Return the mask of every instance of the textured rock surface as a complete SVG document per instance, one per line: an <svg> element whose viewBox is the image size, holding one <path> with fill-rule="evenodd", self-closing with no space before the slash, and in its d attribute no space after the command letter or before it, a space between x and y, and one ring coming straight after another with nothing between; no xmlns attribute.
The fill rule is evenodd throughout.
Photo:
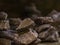
<svg viewBox="0 0 60 45"><path fill-rule="evenodd" d="M2 38L0 38L0 45L11 45L11 40L6 39Z"/></svg>
<svg viewBox="0 0 60 45"><path fill-rule="evenodd" d="M39 34L39 38L41 38L43 42L44 41L49 41L53 42L54 41L58 41L59 35L57 30L56 32L56 29L52 26L49 27L49 28L43 31Z"/></svg>
<svg viewBox="0 0 60 45"><path fill-rule="evenodd" d="M9 19L10 23L9 21L11 28L12 30L13 28L13 30L17 28L20 24L22 20L19 18L11 18Z"/></svg>
<svg viewBox="0 0 60 45"><path fill-rule="evenodd" d="M0 20L4 20L7 19L7 15L8 17L7 13L3 12L0 12Z"/></svg>
<svg viewBox="0 0 60 45"><path fill-rule="evenodd" d="M10 29L9 20L0 20L0 29L2 30L6 30Z"/></svg>
<svg viewBox="0 0 60 45"><path fill-rule="evenodd" d="M30 30L30 31L19 36L21 37L19 39L22 44L29 44L33 42L33 41L37 39L38 35L35 31Z"/></svg>
<svg viewBox="0 0 60 45"><path fill-rule="evenodd" d="M29 27L34 26L34 21L29 18L25 18L27 19L24 19L16 29L17 30L22 29L20 28L25 28Z"/></svg>

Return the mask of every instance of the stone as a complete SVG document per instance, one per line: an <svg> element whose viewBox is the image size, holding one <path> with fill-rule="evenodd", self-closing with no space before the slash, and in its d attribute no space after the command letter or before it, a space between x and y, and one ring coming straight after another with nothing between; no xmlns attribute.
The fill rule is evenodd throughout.
<svg viewBox="0 0 60 45"><path fill-rule="evenodd" d="M34 21L29 18L25 18L27 19L24 19L16 29L17 30L24 28L34 27L33 26L35 25Z"/></svg>
<svg viewBox="0 0 60 45"><path fill-rule="evenodd" d="M11 45L11 40L3 38L0 38L0 45Z"/></svg>
<svg viewBox="0 0 60 45"><path fill-rule="evenodd" d="M35 42L33 43L36 44L37 44L41 42L41 39L37 38Z"/></svg>
<svg viewBox="0 0 60 45"><path fill-rule="evenodd" d="M39 32L39 38L43 41L50 41L51 42L58 41L59 37L58 31L57 31L55 27L51 26L49 28L44 31L43 30L40 34Z"/></svg>
<svg viewBox="0 0 60 45"><path fill-rule="evenodd" d="M39 26L45 24L51 24L55 21L50 17L46 17L48 16L44 17L36 17L36 19L34 19L34 20L36 24L36 26Z"/></svg>
<svg viewBox="0 0 60 45"><path fill-rule="evenodd" d="M8 15L8 14L4 12L0 12L0 20L3 20L7 19Z"/></svg>
<svg viewBox="0 0 60 45"><path fill-rule="evenodd" d="M39 33L42 31L46 30L52 25L48 24L44 24L38 27L35 27L35 30Z"/></svg>
<svg viewBox="0 0 60 45"><path fill-rule="evenodd" d="M38 17L38 20L39 18L42 22L43 23L53 23L54 22L52 18L50 17Z"/></svg>
<svg viewBox="0 0 60 45"><path fill-rule="evenodd" d="M11 29L14 30L19 26L22 20L19 18L11 18L9 19L10 23Z"/></svg>
<svg viewBox="0 0 60 45"><path fill-rule="evenodd" d="M0 20L0 30L6 30L10 29L9 20Z"/></svg>
<svg viewBox="0 0 60 45"><path fill-rule="evenodd" d="M37 32L33 30L33 31L30 29L29 28L30 31L20 35L21 36L17 39L19 40L21 44L25 44L26 45L31 43L35 40L36 40L38 36Z"/></svg>
<svg viewBox="0 0 60 45"><path fill-rule="evenodd" d="M47 15L50 16L54 14L57 14L59 12L55 10L53 10Z"/></svg>

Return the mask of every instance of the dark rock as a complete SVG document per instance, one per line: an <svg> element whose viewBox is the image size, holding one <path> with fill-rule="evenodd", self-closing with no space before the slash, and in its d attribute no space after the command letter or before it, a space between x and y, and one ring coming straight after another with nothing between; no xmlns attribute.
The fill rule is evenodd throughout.
<svg viewBox="0 0 60 45"><path fill-rule="evenodd" d="M11 45L11 40L6 39L4 38L0 38L0 45Z"/></svg>
<svg viewBox="0 0 60 45"><path fill-rule="evenodd" d="M39 38L43 41L50 41L51 42L58 41L59 36L58 31L54 28L56 27L50 26L49 28L44 31L43 30L40 34L39 32Z"/></svg>
<svg viewBox="0 0 60 45"><path fill-rule="evenodd" d="M12 30L16 30L16 29L20 24L22 20L19 18L10 18L9 21L10 21L10 25Z"/></svg>
<svg viewBox="0 0 60 45"><path fill-rule="evenodd" d="M0 30L6 30L10 29L9 20L0 20Z"/></svg>
<svg viewBox="0 0 60 45"><path fill-rule="evenodd" d="M37 38L35 42L33 43L36 44L37 44L41 42L41 39Z"/></svg>
<svg viewBox="0 0 60 45"><path fill-rule="evenodd" d="M35 27L35 30L39 33L43 31L46 31L48 29L50 29L48 28L52 25L48 24L44 24L38 27Z"/></svg>
<svg viewBox="0 0 60 45"><path fill-rule="evenodd" d="M52 18L50 17L38 17L34 19L34 20L36 24L36 26L39 26L45 24L50 24L54 22Z"/></svg>
<svg viewBox="0 0 60 45"><path fill-rule="evenodd" d="M3 12L0 12L0 20L4 20L7 19L8 16L7 13Z"/></svg>

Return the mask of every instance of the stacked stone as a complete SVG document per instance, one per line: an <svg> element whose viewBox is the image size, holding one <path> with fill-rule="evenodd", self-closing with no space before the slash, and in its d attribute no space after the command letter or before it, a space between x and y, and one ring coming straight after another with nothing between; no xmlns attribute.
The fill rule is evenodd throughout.
<svg viewBox="0 0 60 45"><path fill-rule="evenodd" d="M45 41L43 42L49 41L50 42L54 42L58 41L59 37L58 31L57 31L56 27L53 26L52 24L53 24L55 20L51 17L50 16L48 17L49 16L44 17L40 17L36 16L36 18L35 15L33 15L31 16L35 18L24 18L26 19L22 20L19 18L10 18L8 21L7 18L8 15L4 12L0 12L0 37L4 37L5 38L0 38L0 44L3 45L11 45L11 40L15 41L13 42L17 44L14 45L32 45L30 44L35 45L37 45L39 43ZM12 28L10 28L11 25ZM56 12L56 11L55 10L55 12ZM9 23L9 21L10 21L10 22ZM10 24L10 25L9 26L9 24ZM10 31L10 29L11 29L11 30ZM9 39L6 39L7 38Z"/></svg>
<svg viewBox="0 0 60 45"><path fill-rule="evenodd" d="M29 18L25 18L27 19L24 19L16 29L18 31L19 31L20 34L18 35L20 35L18 39L22 45L23 44L28 45L29 44L36 40L37 40L38 34L37 32L32 29L35 24L34 21Z"/></svg>
<svg viewBox="0 0 60 45"><path fill-rule="evenodd" d="M7 15L8 17L7 13L3 12L0 12L0 32L5 31L10 29L9 20L7 20ZM11 45L11 41L7 39L3 38L0 38L0 45ZM0 34L2 35L1 32Z"/></svg>

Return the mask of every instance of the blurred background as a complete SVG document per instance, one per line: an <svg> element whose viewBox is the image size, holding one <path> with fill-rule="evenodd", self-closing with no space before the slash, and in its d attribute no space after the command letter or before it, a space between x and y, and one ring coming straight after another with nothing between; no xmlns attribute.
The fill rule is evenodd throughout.
<svg viewBox="0 0 60 45"><path fill-rule="evenodd" d="M41 11L43 15L47 15L49 13L54 9L58 11L60 11L60 0L0 0L0 11L4 11L8 13L9 17L19 17L23 11L23 10L26 4L27 5L29 3L34 2L32 3L36 3L35 4L37 8L37 9Z"/></svg>

